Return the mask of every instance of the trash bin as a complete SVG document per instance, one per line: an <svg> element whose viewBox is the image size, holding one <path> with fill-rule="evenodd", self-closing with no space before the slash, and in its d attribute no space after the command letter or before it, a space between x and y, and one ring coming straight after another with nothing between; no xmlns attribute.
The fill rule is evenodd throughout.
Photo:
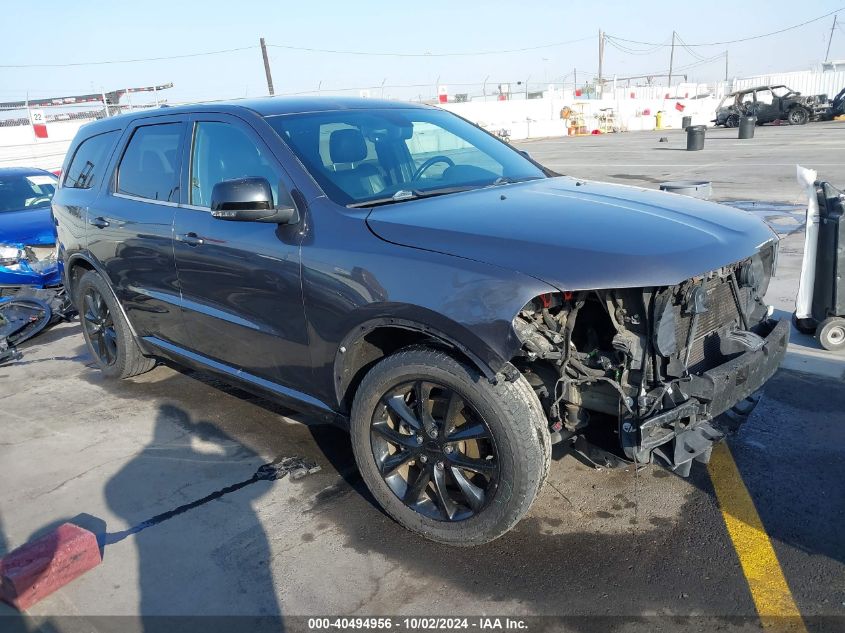
<svg viewBox="0 0 845 633"><path fill-rule="evenodd" d="M743 115L740 119L738 137L740 139L750 139L754 137L755 128L757 119L755 115Z"/></svg>
<svg viewBox="0 0 845 633"><path fill-rule="evenodd" d="M702 199L709 199L712 192L711 181L703 181L683 180L681 181L672 181L660 183L659 187L661 191L676 193Z"/></svg>
<svg viewBox="0 0 845 633"><path fill-rule="evenodd" d="M692 117L690 116L683 116L682 119L682 129L687 130L685 129L692 125Z"/></svg>
<svg viewBox="0 0 845 633"><path fill-rule="evenodd" d="M697 151L703 149L705 140L706 126L702 125L694 125L686 128L687 134L687 151Z"/></svg>
<svg viewBox="0 0 845 633"><path fill-rule="evenodd" d="M815 333L816 338L825 350L845 350L845 194L829 183L816 181L815 186L819 209L812 289L809 318L796 318L794 322L799 330L805 333Z"/></svg>

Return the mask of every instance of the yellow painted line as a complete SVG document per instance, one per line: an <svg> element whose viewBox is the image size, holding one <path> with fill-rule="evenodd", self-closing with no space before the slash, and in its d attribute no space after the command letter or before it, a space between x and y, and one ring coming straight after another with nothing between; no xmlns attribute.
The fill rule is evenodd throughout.
<svg viewBox="0 0 845 633"><path fill-rule="evenodd" d="M768 630L806 633L807 630L788 586L772 545L753 502L738 470L727 443L723 441L715 446L708 469L727 529L737 553L762 625Z"/></svg>

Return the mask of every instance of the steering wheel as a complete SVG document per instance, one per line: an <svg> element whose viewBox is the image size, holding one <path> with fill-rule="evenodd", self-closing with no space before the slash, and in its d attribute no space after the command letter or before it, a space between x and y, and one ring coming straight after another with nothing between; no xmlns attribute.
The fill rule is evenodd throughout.
<svg viewBox="0 0 845 633"><path fill-rule="evenodd" d="M451 168L455 165L454 161L447 156L443 155L437 155L426 160L414 173L411 180L415 181L419 179L425 171L435 164L442 162L448 164Z"/></svg>
<svg viewBox="0 0 845 633"><path fill-rule="evenodd" d="M48 202L51 200L51 196L39 196L41 197L34 198L30 200L26 207L30 207L35 206L43 202Z"/></svg>

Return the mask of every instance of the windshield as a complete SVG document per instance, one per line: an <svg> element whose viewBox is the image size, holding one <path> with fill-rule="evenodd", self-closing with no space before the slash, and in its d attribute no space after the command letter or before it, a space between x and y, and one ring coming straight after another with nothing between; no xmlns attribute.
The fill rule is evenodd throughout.
<svg viewBox="0 0 845 633"><path fill-rule="evenodd" d="M50 207L52 197L55 191L57 180L55 176L46 173L20 174L0 174L0 213L30 209Z"/></svg>
<svg viewBox="0 0 845 633"><path fill-rule="evenodd" d="M785 86L777 86L772 88L772 91L776 97L783 97L793 93L793 91Z"/></svg>
<svg viewBox="0 0 845 633"><path fill-rule="evenodd" d="M387 203L493 185L546 177L542 171L518 152L462 119L441 109L402 109L345 110L266 117L269 123L297 156L331 199L342 205L363 206Z"/></svg>

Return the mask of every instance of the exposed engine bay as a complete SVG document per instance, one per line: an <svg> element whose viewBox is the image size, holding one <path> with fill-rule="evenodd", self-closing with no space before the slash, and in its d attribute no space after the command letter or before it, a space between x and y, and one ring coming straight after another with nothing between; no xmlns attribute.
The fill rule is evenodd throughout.
<svg viewBox="0 0 845 633"><path fill-rule="evenodd" d="M522 344L521 355L512 361L535 390L548 417L553 442L573 439L590 429L613 434L625 458L638 464L657 460L685 476L693 459L707 462L713 443L725 435L711 420L760 387L776 369L785 350L788 331L770 319L771 310L763 300L775 264L777 243L769 242L748 259L687 280L675 286L567 292L538 296L522 309L512 324ZM776 340L766 340L777 329Z"/></svg>

